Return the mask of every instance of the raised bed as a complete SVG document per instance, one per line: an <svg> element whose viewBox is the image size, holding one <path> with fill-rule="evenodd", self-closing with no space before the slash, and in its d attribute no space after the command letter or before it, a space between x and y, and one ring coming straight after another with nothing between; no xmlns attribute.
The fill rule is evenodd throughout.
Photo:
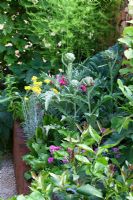
<svg viewBox="0 0 133 200"><path fill-rule="evenodd" d="M29 192L29 185L27 181L26 181L24 177L24 173L28 170L28 167L22 159L23 156L28 153L28 149L26 145L26 141L24 135L22 127L21 127L19 122L15 121L14 123L13 136L13 149L14 167L16 180L17 190L18 194L28 194Z"/></svg>

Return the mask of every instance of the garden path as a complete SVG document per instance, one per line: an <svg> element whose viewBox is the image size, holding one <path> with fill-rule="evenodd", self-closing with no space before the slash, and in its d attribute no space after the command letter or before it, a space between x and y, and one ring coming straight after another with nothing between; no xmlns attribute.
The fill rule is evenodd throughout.
<svg viewBox="0 0 133 200"><path fill-rule="evenodd" d="M17 194L16 190L16 186L14 172L13 164L11 155L6 155L3 160L2 163L2 165L0 167L0 197L4 199L5 200L14 195Z"/></svg>

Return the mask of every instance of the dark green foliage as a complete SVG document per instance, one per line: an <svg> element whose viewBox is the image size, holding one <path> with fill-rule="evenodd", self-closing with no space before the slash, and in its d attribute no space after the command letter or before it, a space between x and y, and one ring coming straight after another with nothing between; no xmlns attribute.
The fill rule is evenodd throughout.
<svg viewBox="0 0 133 200"><path fill-rule="evenodd" d="M10 141L11 137L11 133L13 124L12 114L7 112L7 105L2 105L1 103L0 108L0 151L3 150L5 151L6 150L11 146Z"/></svg>
<svg viewBox="0 0 133 200"><path fill-rule="evenodd" d="M24 79L27 83L33 75L38 74L42 70L47 70L47 67L43 61L42 57L43 57L40 46L36 43L38 43L38 38L31 32L29 27L30 25L31 24L27 23L28 17L26 11L24 7L20 5L20 1L18 0L12 1L6 0L2 0L0 4L0 27L1 25L0 34L0 50L1 70L0 68L1 73L5 74L12 73L16 78L16 79L20 81L19 84L24 84L23 81Z"/></svg>

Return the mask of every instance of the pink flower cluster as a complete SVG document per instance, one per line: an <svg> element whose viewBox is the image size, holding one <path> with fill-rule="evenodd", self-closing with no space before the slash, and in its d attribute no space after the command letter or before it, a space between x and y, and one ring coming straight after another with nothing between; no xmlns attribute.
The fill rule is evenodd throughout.
<svg viewBox="0 0 133 200"><path fill-rule="evenodd" d="M53 153L62 149L61 148L60 146L51 145L49 148L50 152L52 156L48 158L48 163L50 164L54 162L54 160ZM64 157L64 159L62 159L62 163L65 164L67 164L69 161L67 157ZM69 153L72 151L69 147L68 150Z"/></svg>
<svg viewBox="0 0 133 200"><path fill-rule="evenodd" d="M54 158L53 157L49 157L48 160L49 165L50 164L54 162Z"/></svg>
<svg viewBox="0 0 133 200"><path fill-rule="evenodd" d="M60 150L61 148L62 147L58 146L51 145L49 149L50 149L50 153L52 154L56 151ZM49 157L48 160L49 165L50 164L54 162L54 157Z"/></svg>
<svg viewBox="0 0 133 200"><path fill-rule="evenodd" d="M57 75L56 78L60 85L61 86L66 86L68 83L64 75L60 76L61 75Z"/></svg>
<svg viewBox="0 0 133 200"><path fill-rule="evenodd" d="M62 147L58 146L51 145L50 148L51 155L52 154L56 151L60 150L61 148Z"/></svg>

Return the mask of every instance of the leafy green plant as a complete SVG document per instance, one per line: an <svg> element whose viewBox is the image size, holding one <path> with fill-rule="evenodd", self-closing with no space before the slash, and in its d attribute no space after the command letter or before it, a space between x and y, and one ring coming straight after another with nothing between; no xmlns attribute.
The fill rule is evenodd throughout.
<svg viewBox="0 0 133 200"><path fill-rule="evenodd" d="M101 134L97 132L90 126L89 127L82 132L82 133L70 131L64 128L57 130L59 133L64 135L64 138L60 146L51 145L50 147L46 146L45 143L43 145L42 135L36 135L36 139L29 143L31 151L31 153L24 158L28 164L30 164L32 170L31 175L34 180L31 185L31 190L34 192L38 190L41 192L43 197L47 199L56 199L57 197L60 199L99 199L97 198L106 199L122 199L127 197L127 195L132 195L132 165L127 162L125 166L121 168L116 158L111 158L108 153L109 153L110 149L116 145L115 143L106 145L103 144L103 139L109 133L108 129ZM118 153L114 147L114 153Z"/></svg>
<svg viewBox="0 0 133 200"><path fill-rule="evenodd" d="M108 112L110 112L110 115L113 114L113 109L117 111L117 99L120 97L116 88L117 84L115 81L118 75L120 67L121 61L121 57L118 53L119 51L116 46L109 50L97 55L93 58L87 61L83 65L83 69L80 69L82 65L75 68L72 62L75 60L67 62L63 56L63 62L65 65L65 73L61 73L54 76L50 76L47 74L43 73L39 79L41 80L42 84L40 93L38 97L41 101L46 112L50 114L55 114L60 120L65 122L67 126L68 125L74 128L76 123L83 123L86 121L89 123L93 123L97 119L103 119L106 114L104 110L108 108ZM31 91L35 92L34 87L29 86ZM71 57L71 54L66 54L66 55ZM96 62L99 58L99 63ZM105 126L105 121L103 125ZM115 106L114 101L116 104Z"/></svg>

